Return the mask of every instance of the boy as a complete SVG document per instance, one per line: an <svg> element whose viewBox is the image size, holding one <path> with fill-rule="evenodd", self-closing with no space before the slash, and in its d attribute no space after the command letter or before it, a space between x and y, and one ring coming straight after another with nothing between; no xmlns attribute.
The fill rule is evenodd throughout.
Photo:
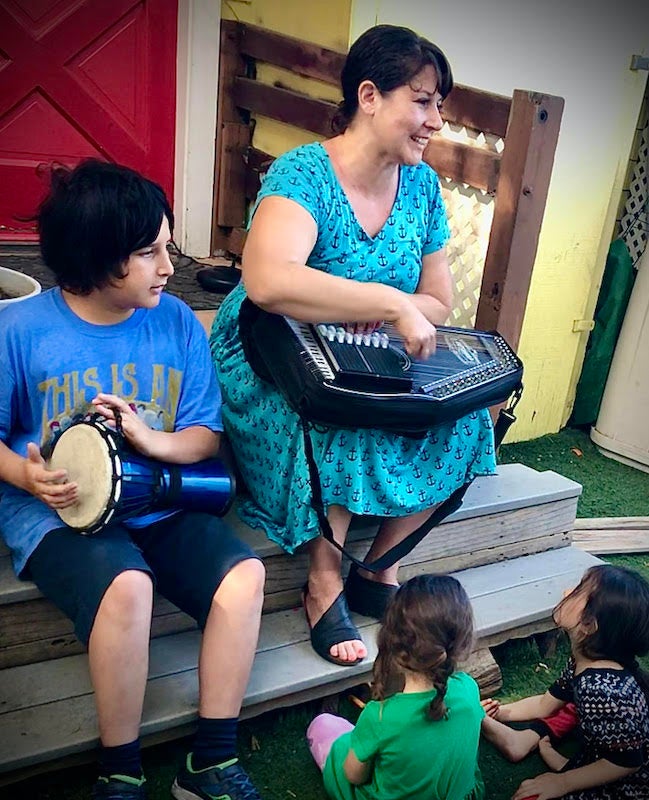
<svg viewBox="0 0 649 800"><path fill-rule="evenodd" d="M99 777L92 791L95 800L122 800L147 797L139 752L139 729L147 677L153 586L197 621L203 632L199 664L199 721L193 749L175 780L171 793L180 800L228 797L232 800L259 800L259 795L235 757L237 721L256 646L263 596L264 568L258 557L217 518L186 511L143 528L113 523L95 535L84 536L63 524L56 511L76 502L77 488L62 470L48 471L41 453L51 449L54 433L87 412L100 412L113 426L119 416L128 443L149 458L186 465L215 455L221 433L220 394L203 330L186 304L162 292L174 270L166 248L173 232L173 215L162 189L130 169L90 159L72 170L58 166L52 172L52 187L37 215L43 260L56 276L57 286L0 314L0 532L11 550L16 575L31 580L74 621L76 635L87 646L99 726ZM160 422L158 431L146 426L135 408Z"/></svg>

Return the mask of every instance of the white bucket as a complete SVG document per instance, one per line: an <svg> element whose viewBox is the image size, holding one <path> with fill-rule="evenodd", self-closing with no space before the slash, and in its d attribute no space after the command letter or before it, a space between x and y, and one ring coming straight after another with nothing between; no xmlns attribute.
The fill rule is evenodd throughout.
<svg viewBox="0 0 649 800"><path fill-rule="evenodd" d="M30 276L9 268L0 266L0 290L5 294L10 296L5 299L0 295L0 312L10 304L18 302L41 292L41 286L39 282Z"/></svg>

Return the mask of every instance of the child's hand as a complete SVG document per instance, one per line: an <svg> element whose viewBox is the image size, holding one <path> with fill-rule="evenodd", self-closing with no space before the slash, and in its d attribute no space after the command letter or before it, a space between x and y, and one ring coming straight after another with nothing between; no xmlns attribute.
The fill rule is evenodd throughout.
<svg viewBox="0 0 649 800"><path fill-rule="evenodd" d="M538 742L539 754L547 766L554 771L558 772L564 767L568 760L552 746L549 736L545 736Z"/></svg>
<svg viewBox="0 0 649 800"><path fill-rule="evenodd" d="M567 791L564 776L553 773L544 773L534 778L526 780L522 782L512 797L512 800L532 800L534 797L537 800L550 800L563 797Z"/></svg>
<svg viewBox="0 0 649 800"><path fill-rule="evenodd" d="M23 463L24 474L23 483L24 489L54 510L66 508L74 504L77 499L78 488L76 483L68 482L66 469L48 470L38 447L35 443L31 442L27 446L27 456Z"/></svg>
<svg viewBox="0 0 649 800"><path fill-rule="evenodd" d="M105 393L100 393L92 400L92 404L98 413L104 417L117 428L116 410L121 418L121 429L128 442L137 450L145 455L150 455L150 441L154 433L129 405L125 400L116 395Z"/></svg>
<svg viewBox="0 0 649 800"><path fill-rule="evenodd" d="M500 701L492 698L485 698L487 699L481 700L481 704L487 716L497 720L501 706Z"/></svg>

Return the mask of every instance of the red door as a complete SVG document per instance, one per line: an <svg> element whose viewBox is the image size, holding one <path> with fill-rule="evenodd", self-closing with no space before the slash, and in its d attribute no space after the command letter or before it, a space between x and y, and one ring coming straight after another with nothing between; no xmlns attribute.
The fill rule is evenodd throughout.
<svg viewBox="0 0 649 800"><path fill-rule="evenodd" d="M173 188L175 121L177 0L1 0L0 5L0 240L25 241L35 240L35 224L22 219L33 214L45 190L42 165L54 162L73 164L85 157L92 156L132 166L163 185L171 199Z"/></svg>

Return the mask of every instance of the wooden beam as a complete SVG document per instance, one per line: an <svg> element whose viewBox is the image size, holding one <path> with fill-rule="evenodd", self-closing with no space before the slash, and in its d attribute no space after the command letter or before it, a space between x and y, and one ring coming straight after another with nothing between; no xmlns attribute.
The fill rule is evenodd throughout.
<svg viewBox="0 0 649 800"><path fill-rule="evenodd" d="M491 192L495 191L498 182L501 154L467 144L456 142L437 136L432 138L424 154L424 160L441 176L449 178L457 182L466 183L476 188Z"/></svg>
<svg viewBox="0 0 649 800"><path fill-rule="evenodd" d="M511 98L461 85L455 85L448 97L443 102L442 116L445 121L504 138L506 134L511 104Z"/></svg>
<svg viewBox="0 0 649 800"><path fill-rule="evenodd" d="M236 105L254 114L258 114L325 136L332 135L332 120L337 108L336 104L328 101L315 99L292 90L264 84L248 78L237 77L234 81L233 94Z"/></svg>
<svg viewBox="0 0 649 800"><path fill-rule="evenodd" d="M246 159L251 140L251 127L247 124L232 122L225 122L221 128L219 137L220 157L220 167L217 171L216 176L217 184L215 221L218 226L241 226L245 224L246 204L245 205L247 168Z"/></svg>
<svg viewBox="0 0 649 800"><path fill-rule="evenodd" d="M223 21L224 26L239 25L241 30L241 52L244 56L273 65L303 76L319 80L332 85L339 86L342 67L346 58L346 54L252 25Z"/></svg>
<svg viewBox="0 0 649 800"><path fill-rule="evenodd" d="M516 348L519 341L550 179L564 102L562 98L515 89L513 99L495 199L494 215L485 263L480 299L475 324L478 329L498 329L512 347Z"/></svg>
<svg viewBox="0 0 649 800"><path fill-rule="evenodd" d="M234 102L233 93L233 82L236 76L246 74L246 64L240 53L240 31L236 28L222 25L220 43L219 82L215 139L214 194L212 212L212 233L211 250L213 254L219 247L217 240L221 223L220 218L241 220L245 219L246 203L243 192L237 192L240 180L240 154L237 147L233 147L231 127L226 133L226 126L249 125L249 120L244 118ZM228 194L226 177L221 178L222 174L234 182L234 190ZM236 135L241 139L241 131Z"/></svg>

